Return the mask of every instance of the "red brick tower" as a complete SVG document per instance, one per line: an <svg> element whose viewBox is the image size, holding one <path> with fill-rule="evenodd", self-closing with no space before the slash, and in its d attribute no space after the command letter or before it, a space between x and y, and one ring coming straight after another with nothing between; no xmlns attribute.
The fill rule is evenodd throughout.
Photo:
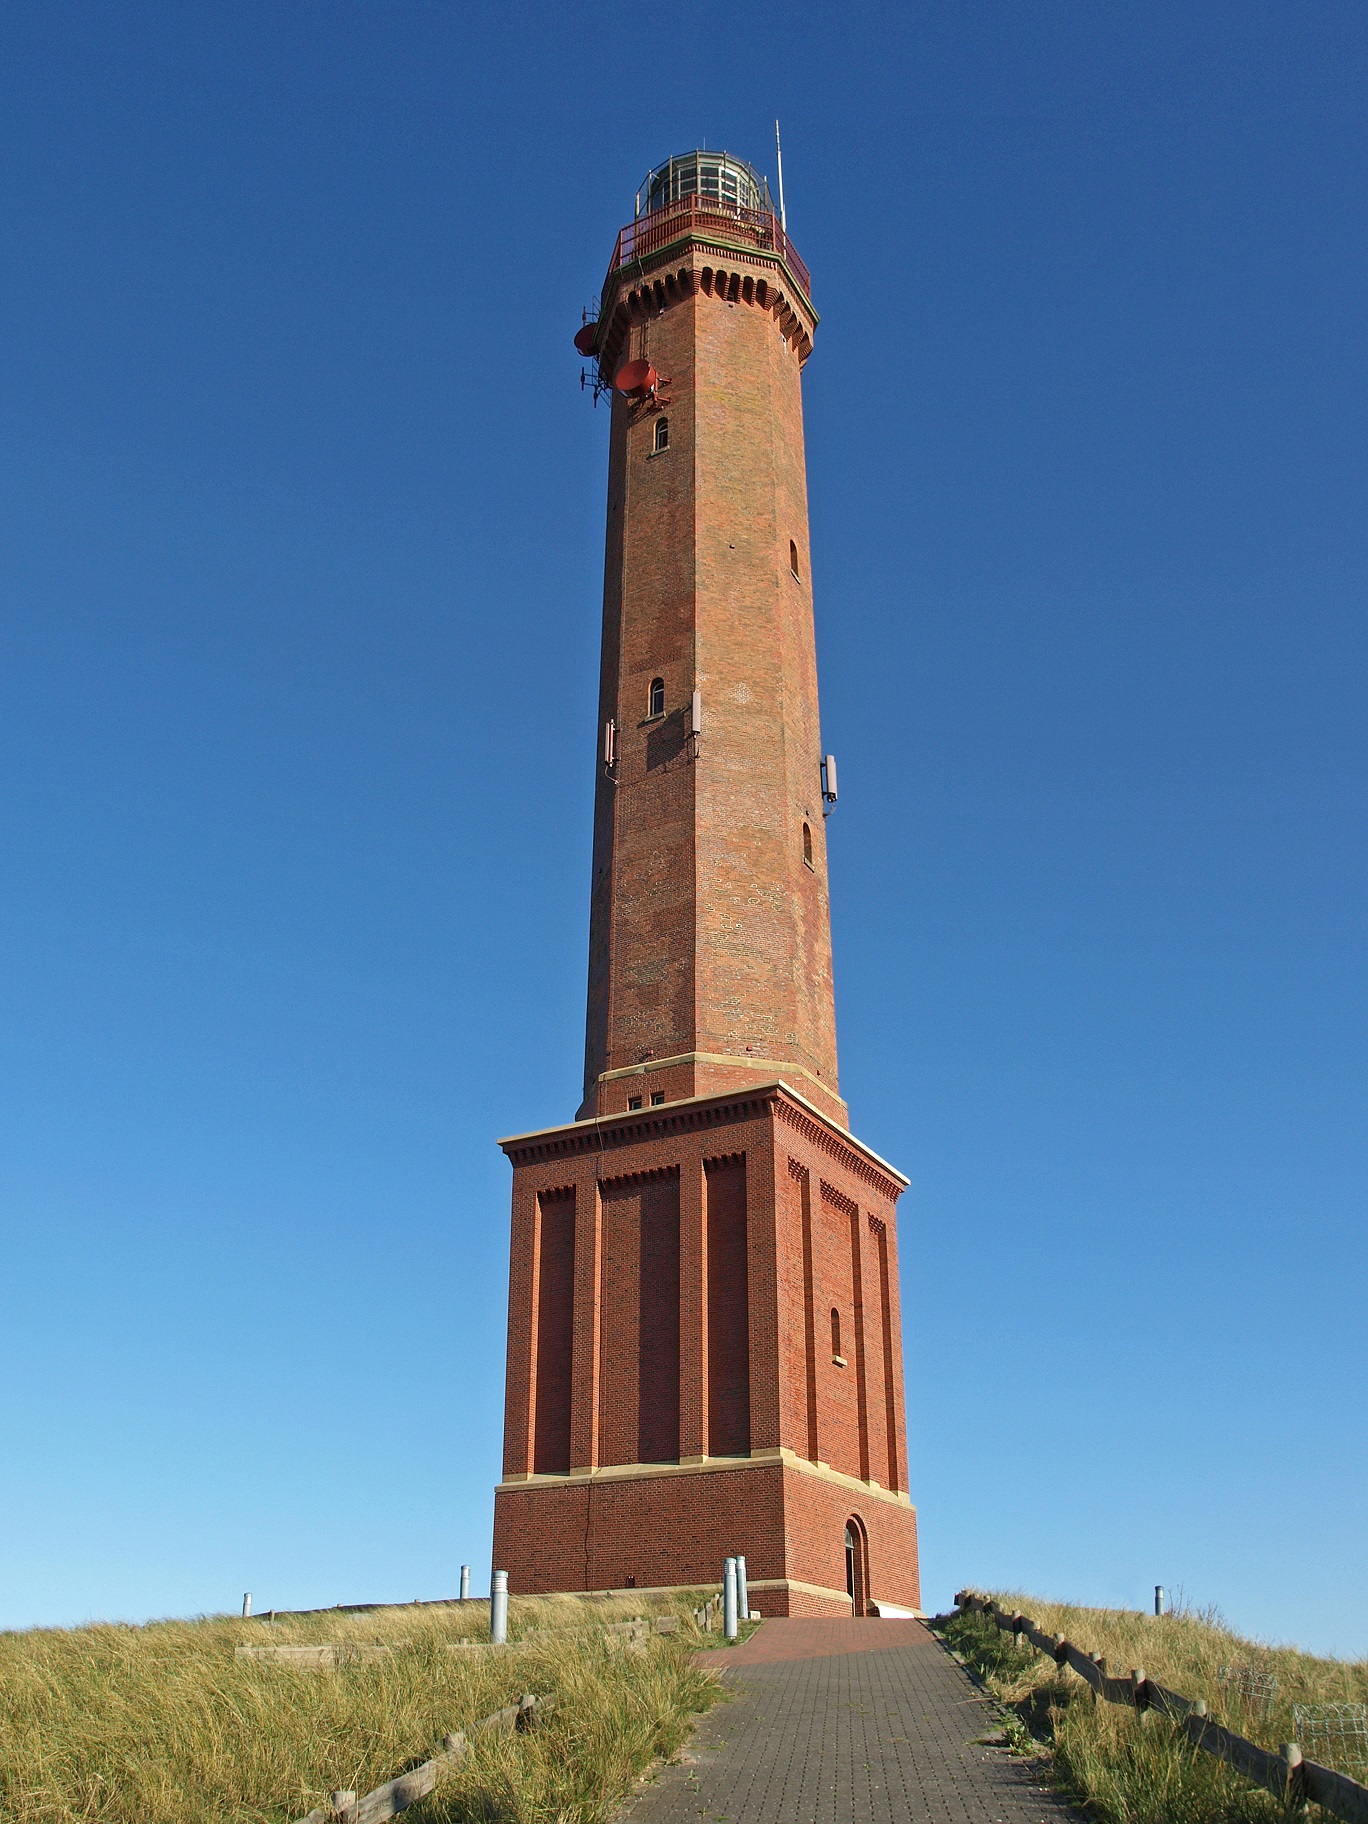
<svg viewBox="0 0 1368 1824"><path fill-rule="evenodd" d="M494 1559L518 1592L715 1585L727 1553L746 1554L752 1606L767 1614L843 1614L876 1603L918 1608L916 1521L908 1494L894 1204L908 1181L852 1136L838 1088L800 375L816 328L808 275L751 168L722 154L692 153L652 172L637 219L620 233L596 321L576 339L613 391L584 1103L575 1122L501 1142L514 1167L504 1478L496 1493Z"/></svg>

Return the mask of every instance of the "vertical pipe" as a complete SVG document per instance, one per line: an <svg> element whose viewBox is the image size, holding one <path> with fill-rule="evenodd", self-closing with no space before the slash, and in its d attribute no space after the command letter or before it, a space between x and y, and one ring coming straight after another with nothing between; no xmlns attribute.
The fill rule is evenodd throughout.
<svg viewBox="0 0 1368 1824"><path fill-rule="evenodd" d="M471 1567L467 1564L462 1564L460 1572L460 1600L464 1602L469 1600L470 1586L470 1573Z"/></svg>
<svg viewBox="0 0 1368 1824"><path fill-rule="evenodd" d="M496 1569L492 1574L490 1612L490 1640L497 1645L505 1645L507 1638L508 1591L508 1572Z"/></svg>
<svg viewBox="0 0 1368 1824"><path fill-rule="evenodd" d="M724 1634L728 1640L736 1640L738 1633L737 1606L737 1565L734 1557L729 1557L725 1560L723 1590Z"/></svg>
<svg viewBox="0 0 1368 1824"><path fill-rule="evenodd" d="M775 126L780 215L780 225L786 234L786 214L785 210L782 165L782 154L779 123L776 118Z"/></svg>
<svg viewBox="0 0 1368 1824"><path fill-rule="evenodd" d="M242 1614L244 1618L250 1618L252 1613L252 1596L250 1592L244 1594L243 1601Z"/></svg>
<svg viewBox="0 0 1368 1824"><path fill-rule="evenodd" d="M1163 1615L1165 1594L1163 1585L1156 1585L1154 1593L1154 1613L1156 1617Z"/></svg>
<svg viewBox="0 0 1368 1824"><path fill-rule="evenodd" d="M736 1557L738 1618L743 1621L749 1619L749 1606L746 1560L744 1554Z"/></svg>

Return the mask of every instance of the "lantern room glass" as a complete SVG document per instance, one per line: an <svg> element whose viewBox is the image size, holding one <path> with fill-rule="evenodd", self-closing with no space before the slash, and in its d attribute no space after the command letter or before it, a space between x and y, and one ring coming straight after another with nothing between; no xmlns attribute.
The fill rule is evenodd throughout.
<svg viewBox="0 0 1368 1824"><path fill-rule="evenodd" d="M749 164L724 152L709 152L700 150L672 157L649 174L645 187L647 213L652 213L694 196L728 209L773 211L767 183Z"/></svg>

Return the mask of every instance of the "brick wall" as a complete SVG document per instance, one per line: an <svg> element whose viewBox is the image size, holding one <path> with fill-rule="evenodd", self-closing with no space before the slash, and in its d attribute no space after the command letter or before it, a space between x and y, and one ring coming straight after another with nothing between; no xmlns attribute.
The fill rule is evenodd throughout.
<svg viewBox="0 0 1368 1824"><path fill-rule="evenodd" d="M505 1479L496 1499L496 1554L518 1591L685 1584L714 1578L727 1552L744 1550L753 1576L844 1589L843 1528L857 1514L869 1535L875 1597L916 1607L915 1512L892 1494L905 1483L896 1274L896 1199L903 1184L839 1127L778 1084L733 1097L720 1096L554 1129L504 1144L515 1166L515 1232L509 1331L509 1401ZM830 1310L841 1312L845 1366L832 1361ZM592 1482L543 1473L552 1453ZM675 1473L641 1474L650 1463L678 1463ZM785 1450L800 1463L765 1461Z"/></svg>
<svg viewBox="0 0 1368 1824"><path fill-rule="evenodd" d="M707 1373L708 1377L706 1453L716 1455L747 1455L751 1447L749 1297L745 1157L705 1162L707 1273Z"/></svg>
<svg viewBox="0 0 1368 1824"><path fill-rule="evenodd" d="M645 1176L613 1180L600 1186L603 1232L601 1355L603 1383L612 1393L603 1403L598 1461L604 1465L677 1461L679 1454L680 1185L678 1171L667 1169Z"/></svg>
<svg viewBox="0 0 1368 1824"><path fill-rule="evenodd" d="M584 1112L616 1112L654 1092L670 1100L772 1078L781 1065L802 1073L806 1091L840 1122L846 1117L838 1092L799 354L811 339L794 340L792 310L773 282L774 260L700 247L674 248L662 279L634 274L605 305L622 318L615 359L648 357L668 384L649 407L614 396L610 445L601 686L596 740L609 719L618 728L615 776L597 771ZM702 692L703 731L696 743L688 732L693 690ZM664 713L651 715L651 684L664 681ZM668 448L656 449L656 424L668 419Z"/></svg>
<svg viewBox="0 0 1368 1824"><path fill-rule="evenodd" d="M511 1589L519 1593L717 1585L726 1556L744 1552L754 1608L765 1614L850 1612L846 1601L845 1531L852 1518L867 1532L871 1598L910 1608L920 1607L915 1518L912 1509L875 1500L787 1467L758 1465L734 1470L500 1490L496 1512L494 1562L509 1571ZM805 1590L753 1588L786 1581L808 1586Z"/></svg>
<svg viewBox="0 0 1368 1824"><path fill-rule="evenodd" d="M537 1347L534 1426L534 1468L539 1473L567 1472L570 1467L571 1381L573 1329L573 1295L575 1204L573 1189L544 1192L538 1199L537 1210L540 1230L536 1298L536 1335Z"/></svg>

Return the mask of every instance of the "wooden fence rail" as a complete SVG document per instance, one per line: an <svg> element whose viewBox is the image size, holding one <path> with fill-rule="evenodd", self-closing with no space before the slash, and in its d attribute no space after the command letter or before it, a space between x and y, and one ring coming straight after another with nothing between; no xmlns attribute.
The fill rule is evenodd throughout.
<svg viewBox="0 0 1368 1824"><path fill-rule="evenodd" d="M1226 1762L1251 1781L1292 1806L1311 1800L1348 1824L1368 1824L1368 1786L1303 1757L1299 1744L1288 1743L1276 1754L1209 1719L1205 1700L1191 1700L1160 1685L1138 1668L1125 1677L1109 1676L1104 1658L1087 1654L1065 1638L1048 1635L1026 1616L1001 1609L994 1601L961 1591L954 1599L959 1612L983 1612L1002 1632L1008 1632L1084 1678L1099 1698L1145 1711L1153 1708L1173 1720L1191 1745Z"/></svg>
<svg viewBox="0 0 1368 1824"><path fill-rule="evenodd" d="M269 1646L237 1645L234 1650L236 1659L313 1670L335 1670L342 1666L392 1658L394 1649L389 1645L341 1642L335 1643Z"/></svg>
<svg viewBox="0 0 1368 1824"><path fill-rule="evenodd" d="M454 1768L471 1750L466 1734L459 1732L444 1737L441 1753L358 1799L354 1793L335 1792L330 1808L314 1808L301 1824L382 1824L432 1792L443 1774ZM554 1706L554 1694L537 1697L529 1693L517 1704L509 1706L471 1725L471 1735L497 1730L527 1729L535 1725Z"/></svg>

